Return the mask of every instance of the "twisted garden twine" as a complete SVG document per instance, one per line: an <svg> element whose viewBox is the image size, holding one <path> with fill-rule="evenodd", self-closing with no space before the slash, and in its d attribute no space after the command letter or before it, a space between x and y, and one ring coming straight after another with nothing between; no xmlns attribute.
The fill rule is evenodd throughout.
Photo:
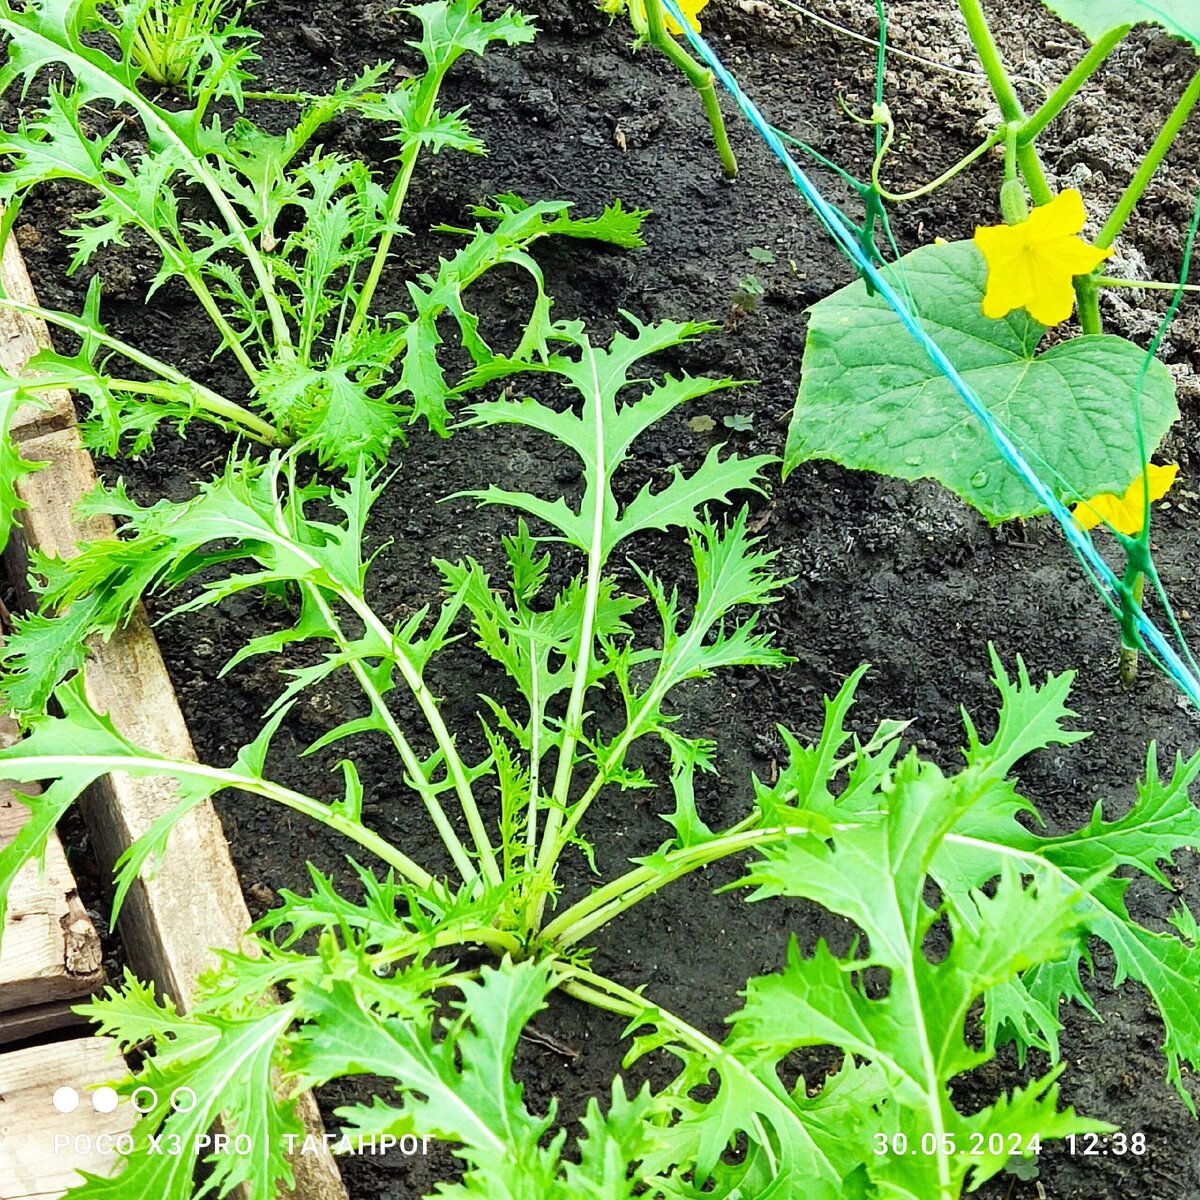
<svg viewBox="0 0 1200 1200"><path fill-rule="evenodd" d="M683 31L692 48L731 96L741 113L783 165L814 214L858 269L890 306L912 337L918 342L989 435L1005 462L1016 472L1056 520L1073 551L1090 572L1101 595L1118 614L1126 605L1115 573L1094 546L1089 535L1077 525L1068 509L1050 490L942 350L862 247L854 233L796 162L778 135L705 39L691 27L674 0L663 0L664 7ZM1158 657L1163 670L1196 707L1200 709L1200 679L1139 605L1130 602L1134 624L1149 651Z"/></svg>

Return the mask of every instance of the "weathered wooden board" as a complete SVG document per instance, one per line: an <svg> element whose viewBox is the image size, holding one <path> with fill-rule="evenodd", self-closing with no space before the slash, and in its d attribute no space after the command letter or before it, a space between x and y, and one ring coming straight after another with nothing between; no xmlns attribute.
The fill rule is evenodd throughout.
<svg viewBox="0 0 1200 1200"><path fill-rule="evenodd" d="M178 823L159 869L130 889L121 935L138 972L153 979L179 1002L190 1004L197 977L216 962L209 947L236 947L250 921L218 819L210 805L202 805ZM97 710L110 714L118 728L140 746L176 757L196 757L155 640L141 614L128 628L94 649L84 675L89 700ZM101 517L79 525L72 520L71 507L96 481L90 455L80 447L76 430L70 428L21 442L24 456L50 465L20 481L20 492L29 507L20 514L20 530L10 553L11 576L17 579L16 560L22 542L58 556L72 556L78 543L114 533L111 523ZM82 806L99 853L109 865L179 799L168 778L133 779L116 774L104 779Z"/></svg>
<svg viewBox="0 0 1200 1200"><path fill-rule="evenodd" d="M216 961L212 950L238 947L250 920L216 812L207 802L193 810L175 826L162 862L130 889L121 918L121 932L131 966L141 977L155 980L185 1010L193 1001L197 978ZM72 418L64 425L58 399L49 413L33 414L16 435L24 458L49 465L21 479L17 488L26 504L5 556L10 579L21 588L31 549L68 557L80 542L114 534L110 520L99 516L77 523L72 513L78 498L95 486L92 458L82 446ZM154 637L142 613L126 629L93 648L84 677L90 702L137 744L172 756L194 758L194 749ZM98 854L107 867L177 799L169 779L135 779L116 772L100 782L82 807ZM347 1200L333 1156L322 1152L295 1156L295 1200ZM22 335L0 328L0 366L13 373L20 371L31 351L49 341L42 321L21 321L33 327ZM0 268L8 294L32 293L11 238ZM321 1145L322 1123L313 1097L306 1092L300 1100L300 1114Z"/></svg>
<svg viewBox="0 0 1200 1200"><path fill-rule="evenodd" d="M103 980L99 936L81 903L60 842L52 836L47 848L44 871L39 872L37 863L29 863L16 878L9 893L2 950L0 954L0 1041L11 1040L4 1015L12 1011L58 1000L87 997ZM27 818L29 810L6 794L8 787L0 783L0 847L12 840Z"/></svg>
<svg viewBox="0 0 1200 1200"><path fill-rule="evenodd" d="M115 1042L108 1038L90 1037L0 1054L0 1200L57 1200L70 1188L82 1182L79 1170L109 1177L122 1160L111 1151L114 1140L131 1129L137 1116L129 1101L121 1101L112 1111L103 1114L93 1105L88 1089L120 1077L126 1071ZM78 1106L66 1114L55 1109L54 1098L59 1088L74 1089Z"/></svg>
<svg viewBox="0 0 1200 1200"><path fill-rule="evenodd" d="M81 1000L77 999L38 1004L0 1014L0 1045L30 1041L73 1025L82 1026L85 1022L72 1011Z"/></svg>
<svg viewBox="0 0 1200 1200"><path fill-rule="evenodd" d="M9 892L0 952L0 1043L15 1041L75 1021L69 1006L94 992L103 982L100 939L77 894L76 886L58 837L50 835L43 870L31 862L18 874ZM30 809L14 798L14 786L0 780L0 848L12 840L28 818ZM10 744L18 736L14 723L0 717L0 745ZM37 790L29 785L21 785L26 793Z"/></svg>
<svg viewBox="0 0 1200 1200"><path fill-rule="evenodd" d="M11 309L0 306L0 361L7 369L16 370L40 350L50 345L50 337L44 322L31 320ZM70 394L61 388L44 393L45 407L25 404L14 416L11 431L17 441L69 426L74 422L74 411ZM14 236L5 243L0 269L6 294L21 302L36 304L37 299Z"/></svg>

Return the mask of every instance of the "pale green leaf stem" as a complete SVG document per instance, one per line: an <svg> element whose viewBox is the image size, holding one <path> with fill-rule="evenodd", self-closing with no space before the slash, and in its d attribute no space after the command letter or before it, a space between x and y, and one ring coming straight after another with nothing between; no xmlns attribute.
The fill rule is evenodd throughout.
<svg viewBox="0 0 1200 1200"><path fill-rule="evenodd" d="M0 306L44 320L77 336L86 344L98 344L121 355L170 384L174 390L166 393L153 391L151 385L107 378L107 386L119 390L125 386L152 394L185 395L197 406L230 423L266 445L277 444L277 434L274 428L255 414L204 385L192 380L170 365L112 335L96 322L0 294ZM47 387L62 387L63 383L55 379L45 383L35 375L17 380L21 387L34 391ZM35 356L30 366L36 371L38 360Z"/></svg>

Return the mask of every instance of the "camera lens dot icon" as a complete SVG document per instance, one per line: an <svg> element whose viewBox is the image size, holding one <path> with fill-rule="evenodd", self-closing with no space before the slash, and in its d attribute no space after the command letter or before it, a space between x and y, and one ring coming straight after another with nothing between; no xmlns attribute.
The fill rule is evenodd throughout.
<svg viewBox="0 0 1200 1200"><path fill-rule="evenodd" d="M52 1095L52 1104L56 1111L65 1115L73 1113L78 1107L80 1100L79 1093L73 1087L65 1086L57 1089Z"/></svg>

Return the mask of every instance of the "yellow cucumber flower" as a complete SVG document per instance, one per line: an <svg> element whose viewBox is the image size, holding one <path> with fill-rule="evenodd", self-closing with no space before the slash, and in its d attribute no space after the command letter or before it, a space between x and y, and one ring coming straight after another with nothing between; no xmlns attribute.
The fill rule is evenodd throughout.
<svg viewBox="0 0 1200 1200"><path fill-rule="evenodd" d="M1084 530L1090 530L1102 524L1130 537L1137 537L1143 530L1145 488L1143 477L1139 475L1121 497L1111 493L1104 493L1077 505L1072 512L1076 521ZM1148 464L1145 479L1148 484L1150 501L1154 502L1163 498L1174 484L1178 470L1177 464L1158 465Z"/></svg>
<svg viewBox="0 0 1200 1200"><path fill-rule="evenodd" d="M1082 197L1076 189L1066 189L1045 205L1034 208L1026 219L1012 225L976 227L974 241L987 263L987 284L981 310L986 317L999 320L1017 308L1025 308L1035 320L1049 327L1069 319L1074 306L1073 277L1092 272L1113 251L1094 247L1078 236L1086 220Z"/></svg>
<svg viewBox="0 0 1200 1200"><path fill-rule="evenodd" d="M695 32L701 32L701 27L697 14L706 7L708 0L676 0L677 6ZM645 25L646 21L645 0L630 0L630 4L640 25ZM683 29L664 7L665 28L672 34L678 36L683 33Z"/></svg>

